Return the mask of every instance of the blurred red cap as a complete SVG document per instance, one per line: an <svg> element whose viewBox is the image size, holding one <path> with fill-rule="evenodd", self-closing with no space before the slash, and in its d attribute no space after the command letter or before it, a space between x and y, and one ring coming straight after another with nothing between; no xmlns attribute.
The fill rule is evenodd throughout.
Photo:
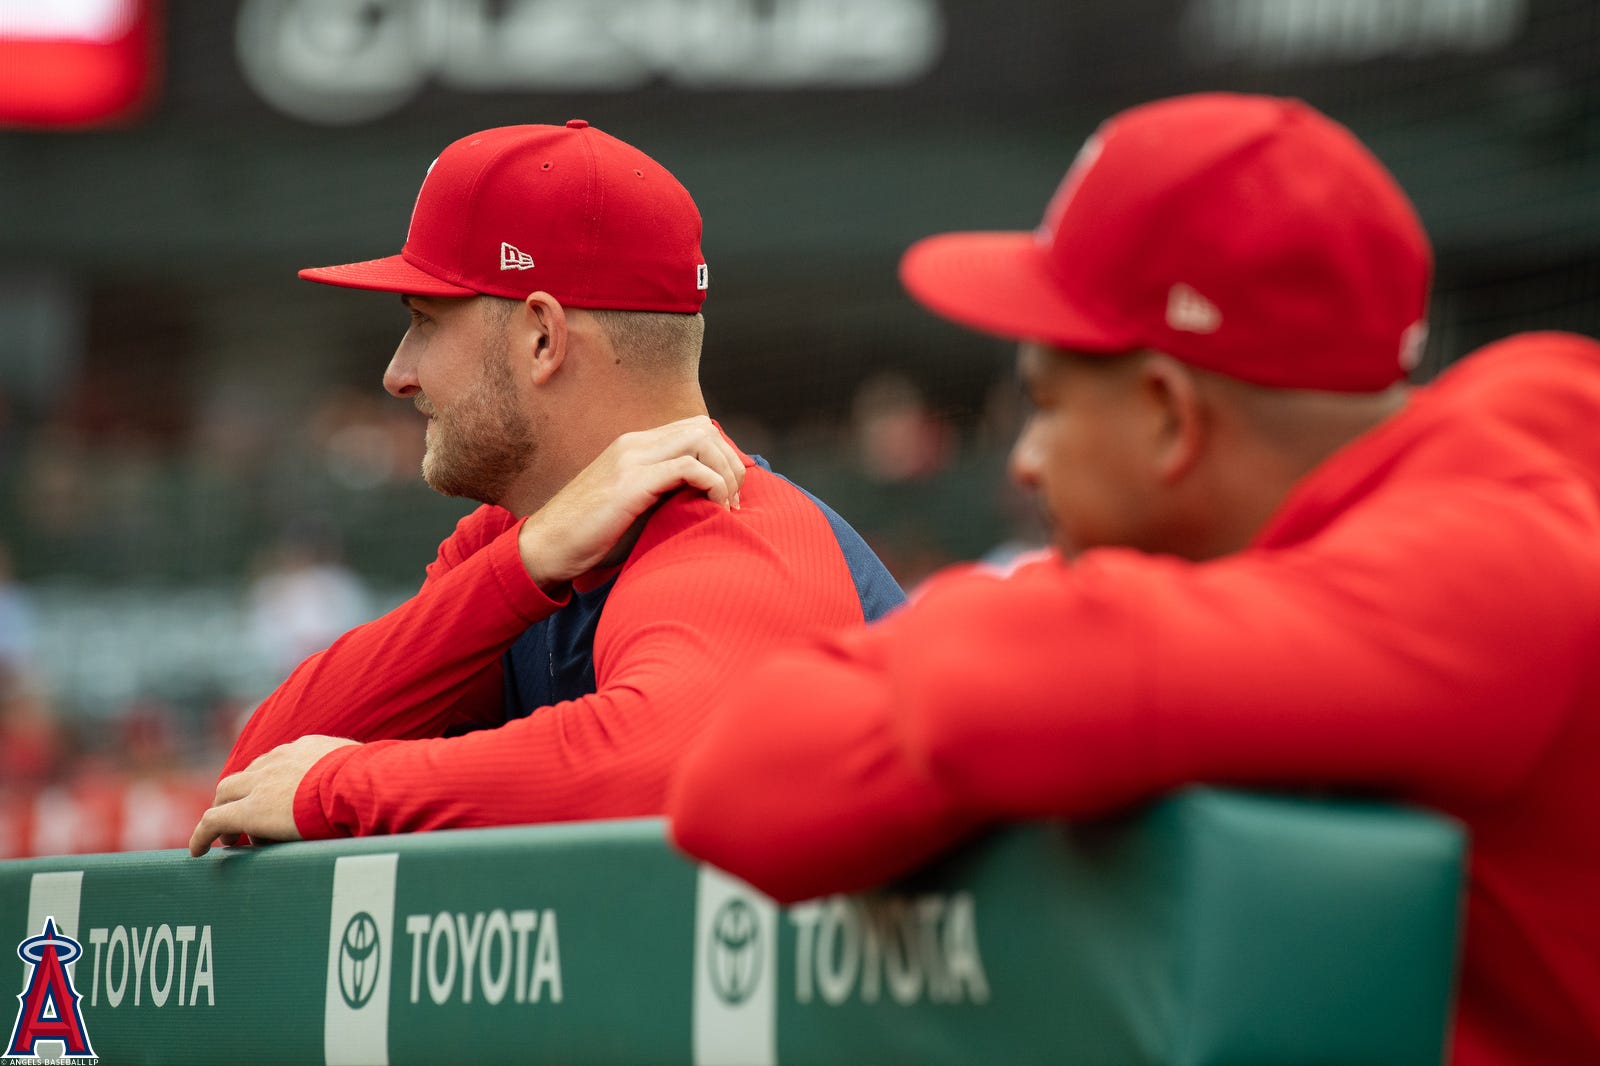
<svg viewBox="0 0 1600 1066"><path fill-rule="evenodd" d="M1413 207L1390 174L1349 130L1297 100L1208 92L1136 106L1111 118L1085 144L1034 232L951 233L920 240L902 257L901 278L910 293L934 312L983 331L1087 353L1117 354L1152 347L1197 367L1269 386L1346 391L1378 391L1400 380L1420 356L1431 268L1431 248Z"/></svg>

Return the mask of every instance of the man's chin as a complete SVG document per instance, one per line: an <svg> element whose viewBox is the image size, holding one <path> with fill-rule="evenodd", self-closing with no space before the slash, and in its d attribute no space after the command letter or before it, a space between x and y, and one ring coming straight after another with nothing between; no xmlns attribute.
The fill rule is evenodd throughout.
<svg viewBox="0 0 1600 1066"><path fill-rule="evenodd" d="M439 470L437 464L430 464L425 459L422 471L423 478L428 487L443 496L470 500L480 503L500 504L499 493L491 491L480 483L452 476L446 471Z"/></svg>
<svg viewBox="0 0 1600 1066"><path fill-rule="evenodd" d="M1071 536L1062 525L1052 522L1047 522L1044 532L1044 540L1051 548L1067 559L1073 559L1080 555L1092 545L1085 545Z"/></svg>
<svg viewBox="0 0 1600 1066"><path fill-rule="evenodd" d="M423 459L422 470L423 479L430 489L444 496L458 498L476 498L470 486L450 474L448 470L441 469L441 464L434 460L431 452Z"/></svg>

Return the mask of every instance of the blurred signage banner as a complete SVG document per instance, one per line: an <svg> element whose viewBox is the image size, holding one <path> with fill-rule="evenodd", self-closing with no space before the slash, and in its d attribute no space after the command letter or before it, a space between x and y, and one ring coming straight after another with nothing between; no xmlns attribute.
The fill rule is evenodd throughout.
<svg viewBox="0 0 1600 1066"><path fill-rule="evenodd" d="M236 40L242 73L261 96L283 112L320 125L369 122L400 107L430 85L471 92L512 93L539 91L620 92L658 82L690 89L891 88L915 82L938 62L944 42L944 20L937 0L560 0L244 0L239 12Z"/></svg>
<svg viewBox="0 0 1600 1066"><path fill-rule="evenodd" d="M241 74L259 99L295 119L319 125L350 125L378 120L440 91L480 95L684 93L915 89L975 96L1096 93L1168 78L1178 71L1267 70L1348 80L1351 66L1386 59L1411 64L1468 60L1515 46L1540 0L1072 0L1011 0L1000 6L948 0L239 0L233 40Z"/></svg>
<svg viewBox="0 0 1600 1066"><path fill-rule="evenodd" d="M0 0L0 126L83 128L102 125L131 117L150 97L158 80L159 0Z"/></svg>
<svg viewBox="0 0 1600 1066"><path fill-rule="evenodd" d="M1242 61L1264 68L1362 62L1383 58L1419 59L1431 56L1483 54L1497 51L1509 45L1527 25L1529 0L1190 0L1183 12L1183 36L1189 51L1202 65Z"/></svg>

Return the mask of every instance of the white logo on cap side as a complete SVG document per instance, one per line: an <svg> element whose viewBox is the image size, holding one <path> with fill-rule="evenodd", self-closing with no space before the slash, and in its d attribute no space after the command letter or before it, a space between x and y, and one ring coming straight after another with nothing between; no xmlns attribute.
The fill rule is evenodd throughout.
<svg viewBox="0 0 1600 1066"><path fill-rule="evenodd" d="M1416 369L1421 363L1428 335L1427 322L1418 320L1403 332L1399 355L1399 364L1402 370L1408 373Z"/></svg>
<svg viewBox="0 0 1600 1066"><path fill-rule="evenodd" d="M535 264L531 256L512 245L503 241L500 247L500 270L524 270L534 268Z"/></svg>
<svg viewBox="0 0 1600 1066"><path fill-rule="evenodd" d="M1220 310L1210 301L1193 288L1180 282L1170 288L1166 314L1167 325L1174 330L1198 334L1209 334L1214 332L1223 324Z"/></svg>
<svg viewBox="0 0 1600 1066"><path fill-rule="evenodd" d="M696 266L696 289L702 291L707 290L709 285L709 273L707 264L701 263Z"/></svg>

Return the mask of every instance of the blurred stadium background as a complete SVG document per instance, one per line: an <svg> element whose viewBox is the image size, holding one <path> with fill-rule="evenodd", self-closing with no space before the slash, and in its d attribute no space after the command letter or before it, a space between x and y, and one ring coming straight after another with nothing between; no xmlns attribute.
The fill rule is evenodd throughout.
<svg viewBox="0 0 1600 1066"><path fill-rule="evenodd" d="M0 856L175 846L184 841L242 716L302 655L408 594L466 503L437 498L419 480L421 419L378 384L405 317L388 299L300 283L296 268L395 252L426 163L456 136L491 125L584 118L652 153L683 179L703 210L712 279L704 376L713 410L742 444L826 497L870 538L909 588L934 567L1036 538L1028 504L1000 484L1017 410L1007 347L929 319L899 293L894 263L910 241L938 229L1030 227L1082 140L1108 112L1158 95L1221 88L1299 95L1353 127L1396 172L1416 201L1439 251L1425 378L1480 343L1523 328L1566 328L1600 336L1600 4L1593 0L153 0L0 0Z"/></svg>

